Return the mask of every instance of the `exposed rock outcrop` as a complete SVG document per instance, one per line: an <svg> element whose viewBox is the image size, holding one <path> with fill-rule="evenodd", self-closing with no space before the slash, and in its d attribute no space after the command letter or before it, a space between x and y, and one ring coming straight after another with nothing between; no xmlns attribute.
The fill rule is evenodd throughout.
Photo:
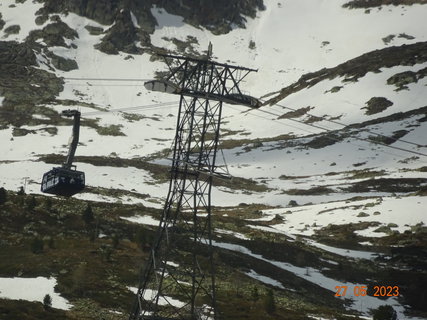
<svg viewBox="0 0 427 320"><path fill-rule="evenodd" d="M26 40L28 42L35 42L41 38L47 46L60 46L69 48L70 47L65 41L65 39L73 40L78 38L78 33L72 29L66 24L60 20L57 20L56 22L49 24L40 30L35 30L31 31Z"/></svg>
<svg viewBox="0 0 427 320"><path fill-rule="evenodd" d="M0 30L2 30L5 24L5 22L2 18L2 14L0 12Z"/></svg>
<svg viewBox="0 0 427 320"><path fill-rule="evenodd" d="M132 11L142 29L149 33L153 32L156 21L151 13L151 9L155 6L162 7L169 13L182 16L186 22L196 26L202 26L218 34L228 32L234 27L244 27L246 21L245 16L254 17L257 10L265 10L263 0L236 0L232 1L226 0L148 0L144 1L136 0L65 0L61 1L53 0L42 0L44 3L44 7L38 11L38 15L47 15L51 13L60 13L73 12L79 15L87 17L96 21L102 24L109 25L113 23L122 9Z"/></svg>
<svg viewBox="0 0 427 320"><path fill-rule="evenodd" d="M343 81L349 82L353 82L364 76L369 72L380 72L380 68L389 68L400 65L407 66L412 66L416 64L427 62L427 42L418 42L410 45L395 46L369 52L353 59L347 61L333 68L324 68L318 71L312 73L308 73L300 77L298 81L280 90L278 94L264 103L264 105L270 104L274 104L285 98L291 94L315 85L320 82L327 79L333 79L337 77L345 77Z"/></svg>
<svg viewBox="0 0 427 320"><path fill-rule="evenodd" d="M379 7L383 5L393 5L397 6L400 5L409 5L416 4L418 3L423 4L427 3L427 0L353 0L343 5L343 7L352 9L355 8L368 8Z"/></svg>
<svg viewBox="0 0 427 320"><path fill-rule="evenodd" d="M0 115L0 126L9 123L19 126L28 122L32 112L29 112L34 106L40 103L46 103L53 100L63 89L63 80L57 77L52 73L39 69L35 52L36 48L27 43L8 42L0 41L0 96L4 97L2 109L6 111L20 110L17 114L5 120L6 114Z"/></svg>
<svg viewBox="0 0 427 320"><path fill-rule="evenodd" d="M365 114L367 115L371 115L379 113L385 110L389 107L393 105L393 102L384 97L373 97L368 101L366 102L366 106L361 109L366 109Z"/></svg>
<svg viewBox="0 0 427 320"><path fill-rule="evenodd" d="M146 33L141 31L135 27L132 21L130 11L126 10L121 10L116 19L112 27L107 30L105 35L102 40L96 47L97 48L102 51L109 54L116 54L120 51L135 54L139 51L135 44L139 41L144 45L148 45L150 42L149 37Z"/></svg>
<svg viewBox="0 0 427 320"><path fill-rule="evenodd" d="M69 71L73 70L78 69L78 65L76 61L71 59L66 58L56 55L53 53L47 50L45 50L45 52L46 56L50 58L50 61L53 66L57 69L64 71Z"/></svg>
<svg viewBox="0 0 427 320"><path fill-rule="evenodd" d="M184 21L195 26L202 26L210 30L215 34L220 34L227 33L236 27L245 28L246 19L244 16L255 17L257 10L264 10L265 8L262 0L237 0L233 1L225 0L182 0L178 1L170 0L165 0L158 4L162 7L169 13L179 15L184 17ZM156 4L154 0L152 4Z"/></svg>

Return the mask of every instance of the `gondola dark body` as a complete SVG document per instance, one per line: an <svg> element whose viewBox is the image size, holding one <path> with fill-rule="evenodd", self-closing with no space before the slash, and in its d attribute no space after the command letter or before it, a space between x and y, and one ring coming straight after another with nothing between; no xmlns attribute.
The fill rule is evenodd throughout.
<svg viewBox="0 0 427 320"><path fill-rule="evenodd" d="M41 186L41 192L66 197L70 197L82 191L85 186L85 176L84 172L76 170L76 166L72 165L72 164L79 139L80 119L80 112L76 110L67 110L62 112L62 115L74 118L72 138L66 161L61 167L55 167L43 175Z"/></svg>
<svg viewBox="0 0 427 320"><path fill-rule="evenodd" d="M84 189L85 185L85 176L84 172L71 169L67 169L60 167L56 167L43 175L41 187L42 192L56 195L60 196L69 197L75 194L80 192Z"/></svg>

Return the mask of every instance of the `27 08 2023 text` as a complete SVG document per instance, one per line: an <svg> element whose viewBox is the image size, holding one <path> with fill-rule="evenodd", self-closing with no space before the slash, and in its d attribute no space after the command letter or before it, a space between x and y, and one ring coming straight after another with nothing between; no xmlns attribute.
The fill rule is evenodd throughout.
<svg viewBox="0 0 427 320"><path fill-rule="evenodd" d="M361 286L356 286L352 287L350 286L342 285L340 286L335 286L336 291L335 296L340 297L346 296L348 294L352 291L354 296L364 296L368 295L368 286L363 285ZM377 286L373 286L373 292L372 296L381 297L395 297L400 295L400 290L399 286L379 286L375 285Z"/></svg>

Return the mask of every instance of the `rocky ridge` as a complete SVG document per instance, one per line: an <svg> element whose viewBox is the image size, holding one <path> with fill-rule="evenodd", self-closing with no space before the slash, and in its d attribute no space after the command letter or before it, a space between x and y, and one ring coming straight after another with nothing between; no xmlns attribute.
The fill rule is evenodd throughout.
<svg viewBox="0 0 427 320"><path fill-rule="evenodd" d="M411 66L422 63L427 61L427 42L419 42L413 44L389 47L366 53L332 68L324 68L315 72L305 74L296 82L280 90L278 94L264 102L263 105L272 105L284 99L291 94L306 88L311 87L322 81L327 79L331 80L337 77L344 77L343 82L355 82L369 72L381 72L380 68L389 68L400 65L405 66ZM388 82L397 86L401 86L408 81L406 78L394 76ZM424 71L420 71L420 78L424 77ZM339 87L331 89L333 91L340 91Z"/></svg>

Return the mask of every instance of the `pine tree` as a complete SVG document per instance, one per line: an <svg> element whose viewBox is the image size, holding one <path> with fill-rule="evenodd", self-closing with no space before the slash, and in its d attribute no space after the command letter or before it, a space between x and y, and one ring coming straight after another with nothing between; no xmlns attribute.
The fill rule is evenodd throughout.
<svg viewBox="0 0 427 320"><path fill-rule="evenodd" d="M258 288L259 287L255 286L252 289L252 293L251 293L253 301L256 302L259 300L259 293Z"/></svg>
<svg viewBox="0 0 427 320"><path fill-rule="evenodd" d="M51 236L48 241L48 247L51 249L55 249L55 243L53 238Z"/></svg>
<svg viewBox="0 0 427 320"><path fill-rule="evenodd" d="M136 233L135 237L135 241L138 246L140 249L144 249L145 245L147 245L148 241L148 236L146 232L141 228L139 228Z"/></svg>
<svg viewBox="0 0 427 320"><path fill-rule="evenodd" d="M72 274L72 290L74 294L81 296L83 296L86 288L86 284L88 276L87 275L87 264L86 262L82 262L75 268Z"/></svg>
<svg viewBox="0 0 427 320"><path fill-rule="evenodd" d="M46 210L50 212L52 208L52 200L50 198L46 198L44 204Z"/></svg>
<svg viewBox="0 0 427 320"><path fill-rule="evenodd" d="M118 235L117 234L113 234L112 239L112 244L114 249L117 249L118 245L119 245L120 239Z"/></svg>
<svg viewBox="0 0 427 320"><path fill-rule="evenodd" d="M37 205L37 204L36 200L34 196L31 196L27 201L26 206L29 211L33 211Z"/></svg>
<svg viewBox="0 0 427 320"><path fill-rule="evenodd" d="M50 295L48 294L46 294L43 299L43 305L45 310L47 310L51 308L52 304L52 299Z"/></svg>
<svg viewBox="0 0 427 320"><path fill-rule="evenodd" d="M373 313L373 319L376 320L395 320L397 319L397 315L395 310L394 310L392 306L388 305L381 305L383 306L379 306Z"/></svg>
<svg viewBox="0 0 427 320"><path fill-rule="evenodd" d="M265 310L268 314L272 314L275 312L276 308L274 296L274 294L272 289L269 289L265 298L264 303Z"/></svg>
<svg viewBox="0 0 427 320"><path fill-rule="evenodd" d="M6 190L2 187L0 189L0 205L4 204L5 202L6 204L7 198L7 194Z"/></svg>
<svg viewBox="0 0 427 320"><path fill-rule="evenodd" d="M42 253L44 249L44 243L42 239L38 238L34 238L31 242L30 247L32 253L37 254Z"/></svg>
<svg viewBox="0 0 427 320"><path fill-rule="evenodd" d="M82 217L83 219L86 224L86 225L90 225L94 220L94 215L90 204L89 203L84 211L83 210Z"/></svg>

